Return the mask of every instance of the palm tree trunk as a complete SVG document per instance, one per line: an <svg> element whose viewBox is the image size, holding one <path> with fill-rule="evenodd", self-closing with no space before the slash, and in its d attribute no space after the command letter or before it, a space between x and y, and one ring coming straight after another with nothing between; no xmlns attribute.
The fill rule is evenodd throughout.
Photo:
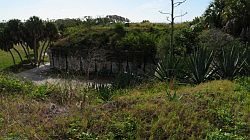
<svg viewBox="0 0 250 140"><path fill-rule="evenodd" d="M29 48L27 46L27 50L24 45L25 44L20 43L22 48L23 48L23 49L25 53L26 57L31 64L30 51L29 53Z"/></svg>
<svg viewBox="0 0 250 140"><path fill-rule="evenodd" d="M43 59L42 57L43 63L45 59L45 55L47 51L51 44L51 43L50 41L45 49L44 53L43 54Z"/></svg>
<svg viewBox="0 0 250 140"><path fill-rule="evenodd" d="M25 53L27 59L28 59L28 55L27 51L21 42L20 44L19 42L20 47L21 46Z"/></svg>
<svg viewBox="0 0 250 140"><path fill-rule="evenodd" d="M23 61L22 57L19 51L14 47L13 48L18 55L21 61L22 63Z"/></svg>
<svg viewBox="0 0 250 140"><path fill-rule="evenodd" d="M38 63L38 51L37 42L35 38L33 44L34 42L34 49L33 47L34 51L33 49L34 53L34 62L36 67Z"/></svg>
<svg viewBox="0 0 250 140"><path fill-rule="evenodd" d="M14 65L16 65L16 62L13 54L10 49L9 52L11 54Z"/></svg>
<svg viewBox="0 0 250 140"><path fill-rule="evenodd" d="M40 66L42 59L43 52L45 51L44 48L47 42L48 41L44 41L44 42L41 49L38 61L38 68Z"/></svg>

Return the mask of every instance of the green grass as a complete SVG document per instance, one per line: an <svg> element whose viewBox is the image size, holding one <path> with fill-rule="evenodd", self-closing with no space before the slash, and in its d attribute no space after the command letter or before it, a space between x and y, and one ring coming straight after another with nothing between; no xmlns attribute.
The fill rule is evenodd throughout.
<svg viewBox="0 0 250 140"><path fill-rule="evenodd" d="M0 71L3 70L7 70L5 69L10 70L7 68L13 67L14 65L13 60L10 53L9 52L5 52L1 50L0 51ZM21 55L23 60L27 60L27 58L26 58L24 50L19 46L17 47L16 47L18 51L19 51ZM17 66L21 61L18 55L15 51L12 50L14 56L16 61ZM15 68L18 69L23 70L27 69L28 68L20 67ZM49 60L48 56L45 57L45 62L48 62ZM30 53L32 54L33 53L32 49ZM40 55L40 51L39 49L39 53ZM16 70L18 71L20 70Z"/></svg>
<svg viewBox="0 0 250 140"><path fill-rule="evenodd" d="M0 90L0 139L85 139L89 140L94 139L129 139L176 139L180 140L185 139L232 140L237 139L241 140L250 138L250 103L249 78L245 77L232 82L225 80L213 81L195 86L181 86L176 89L176 93L183 98L176 100L169 100L166 92L164 83L157 83L139 86L133 89L119 90L113 92L114 95L110 101L103 101L98 92L93 89L79 86L75 89L69 83L54 86L50 85L35 86L31 83L13 78L13 75L0 74L0 86L5 90Z"/></svg>
<svg viewBox="0 0 250 140"><path fill-rule="evenodd" d="M1 50L0 51L0 70L1 70L5 69L14 65L13 60L10 53L9 52L5 52ZM14 56L16 61L16 64L19 64L21 61L18 55L15 51L12 50ZM22 51L21 47L17 47L17 48L22 56L22 57L25 61L25 54L23 50Z"/></svg>

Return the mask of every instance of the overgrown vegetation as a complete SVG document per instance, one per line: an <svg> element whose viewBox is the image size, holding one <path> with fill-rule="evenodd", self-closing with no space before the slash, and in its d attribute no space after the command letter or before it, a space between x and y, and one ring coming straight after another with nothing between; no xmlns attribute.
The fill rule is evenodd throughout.
<svg viewBox="0 0 250 140"><path fill-rule="evenodd" d="M174 14L170 14L172 18L170 25L151 23L145 20L141 23L129 23L128 19L115 15L111 15L101 18L93 18L88 16L83 19L62 19L54 21L46 22L37 17L31 17L28 21L11 20L6 23L0 23L0 71L4 68L5 72L0 73L0 139L74 139L78 140L109 139L119 140L124 139L172 139L241 140L250 140L250 80L249 15L249 2L245 0L214 0L201 17L197 17L193 21L174 25ZM69 80L55 84L48 83L41 85L36 85L26 80L19 78L13 74L6 72L17 64L32 64L38 67L44 60L45 54L50 47L58 51L83 53L86 49L88 54L94 54L99 51L110 50L109 58L112 68L112 62L127 63L135 61L142 63L145 72L147 61L155 65L148 73L138 75L127 70L120 70L118 74L114 76L111 84L94 84L75 83ZM65 77L77 72L73 70L61 75ZM176 3L172 0L173 9L186 1ZM99 55L93 55L93 61L98 61Z"/></svg>
<svg viewBox="0 0 250 140"><path fill-rule="evenodd" d="M155 83L142 85L130 90L119 90L119 92L114 92L109 88L100 87L98 90L79 86L76 88L68 83L64 83L69 86L59 85L46 85L36 86L28 82L11 77L7 74L1 74L0 81L1 89L0 116L0 130L1 139L31 139L35 138L40 139L250 139L249 107L250 103L249 90L249 77L240 78L232 82L227 80L215 81L194 86L175 86L175 92L168 95L166 88L166 83Z"/></svg>

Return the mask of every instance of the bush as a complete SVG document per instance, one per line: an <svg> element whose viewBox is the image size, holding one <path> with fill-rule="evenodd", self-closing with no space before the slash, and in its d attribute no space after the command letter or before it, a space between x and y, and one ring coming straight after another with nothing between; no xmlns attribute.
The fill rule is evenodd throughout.
<svg viewBox="0 0 250 140"><path fill-rule="evenodd" d="M31 93L30 95L29 93L30 97L39 99L43 99L43 100L50 94L54 92L54 90L52 86L46 85L40 85L42 86L38 86L33 89Z"/></svg>
<svg viewBox="0 0 250 140"><path fill-rule="evenodd" d="M25 81L18 78L12 74L2 73L0 73L0 92L4 92L9 94L14 93L23 93L28 92L33 88L33 84L30 82Z"/></svg>
<svg viewBox="0 0 250 140"><path fill-rule="evenodd" d="M181 59L180 59L172 54L171 53L167 53L167 55L159 62L155 71L154 77L155 76L158 80L163 81L165 81L170 79L176 76L178 73L180 69L180 67L179 63Z"/></svg>
<svg viewBox="0 0 250 140"><path fill-rule="evenodd" d="M241 49L241 47L233 45L228 48L222 47L221 54L217 56L217 57L214 62L214 66L217 71L217 74L222 78L227 79L231 79L231 80L241 73L241 72L245 67L247 59L247 55L246 50Z"/></svg>
<svg viewBox="0 0 250 140"><path fill-rule="evenodd" d="M139 76L134 75L133 73L129 73L125 72L126 73L119 73L116 77L113 83L113 88L118 89L133 87L140 84L141 82L142 84L143 79Z"/></svg>
<svg viewBox="0 0 250 140"><path fill-rule="evenodd" d="M105 102L111 101L113 96L114 96L115 92L113 88L114 87L112 87L105 85L99 85L97 88L97 92L100 99Z"/></svg>
<svg viewBox="0 0 250 140"><path fill-rule="evenodd" d="M211 63L212 65L214 55L213 51L209 51L208 49L204 47L199 47L201 48L197 48L197 50L188 58L187 59L187 63L186 63L189 67L189 73L191 78L194 82L194 83L198 84L204 82L209 79L213 76L214 72L217 72L212 68L211 67Z"/></svg>

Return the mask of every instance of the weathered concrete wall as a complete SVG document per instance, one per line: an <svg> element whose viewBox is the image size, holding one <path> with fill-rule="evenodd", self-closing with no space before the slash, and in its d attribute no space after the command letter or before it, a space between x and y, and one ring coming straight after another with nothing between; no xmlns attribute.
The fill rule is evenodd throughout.
<svg viewBox="0 0 250 140"><path fill-rule="evenodd" d="M49 53L50 60L51 64L51 68L52 67L56 69L70 71L80 71L83 73L103 73L110 74L108 73L116 74L120 72L131 72L135 74L142 74L149 73L156 67L153 63L148 63L144 64L144 63L133 60L133 62L127 62L127 59L122 62L117 62L109 60L107 60L105 54L106 54L104 50L102 50L102 56L98 55L98 57L94 56L94 58L90 58L87 56L82 56L78 54L68 53L62 53L54 51L54 52L50 50Z"/></svg>

